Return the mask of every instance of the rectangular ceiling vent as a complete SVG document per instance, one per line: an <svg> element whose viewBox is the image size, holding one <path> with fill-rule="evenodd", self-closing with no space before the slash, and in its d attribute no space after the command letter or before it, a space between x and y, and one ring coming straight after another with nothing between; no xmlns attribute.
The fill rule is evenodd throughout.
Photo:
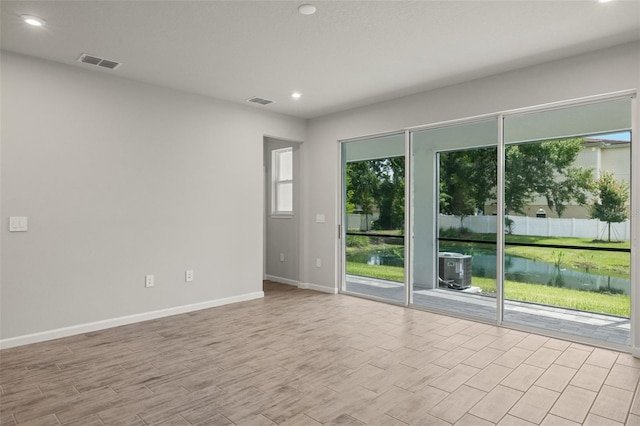
<svg viewBox="0 0 640 426"><path fill-rule="evenodd" d="M257 97L253 97L246 100L249 102L254 103L262 105L268 105L274 103L274 101L263 98Z"/></svg>
<svg viewBox="0 0 640 426"><path fill-rule="evenodd" d="M98 66L104 68L111 69L111 70L115 69L121 65L121 63L103 58L98 57L94 55L83 53L78 59L78 61L87 64Z"/></svg>

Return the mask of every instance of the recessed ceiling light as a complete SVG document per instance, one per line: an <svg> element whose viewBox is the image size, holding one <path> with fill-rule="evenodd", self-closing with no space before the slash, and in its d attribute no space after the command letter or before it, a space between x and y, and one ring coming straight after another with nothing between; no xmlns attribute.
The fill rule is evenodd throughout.
<svg viewBox="0 0 640 426"><path fill-rule="evenodd" d="M611 0L598 0L599 3L607 3L613 1Z"/></svg>
<svg viewBox="0 0 640 426"><path fill-rule="evenodd" d="M292 98L295 99L300 99L302 95L300 92L293 92L291 95Z"/></svg>
<svg viewBox="0 0 640 426"><path fill-rule="evenodd" d="M44 26L44 25L46 21L43 19L36 16L30 15L21 15L21 17L25 23L26 23L32 26L40 27Z"/></svg>
<svg viewBox="0 0 640 426"><path fill-rule="evenodd" d="M303 4L298 7L298 10L300 14L307 15L311 15L315 13L316 11L316 7L310 4Z"/></svg>

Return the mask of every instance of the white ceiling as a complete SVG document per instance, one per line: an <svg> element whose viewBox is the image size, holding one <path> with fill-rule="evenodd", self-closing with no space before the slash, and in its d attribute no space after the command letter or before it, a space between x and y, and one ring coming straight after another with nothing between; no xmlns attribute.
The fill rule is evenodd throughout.
<svg viewBox="0 0 640 426"><path fill-rule="evenodd" d="M602 4L596 0L536 1L517 0L505 1L325 1L311 0L289 1L3 1L1 5L1 45L3 49L115 75L241 103L253 95L276 101L273 105L256 107L305 118L310 118L509 70L640 39L640 0L614 1ZM124 63L112 72L76 62L81 53L88 53ZM27 26L20 19L20 14L33 14L45 19L48 24L42 29ZM312 2L317 8L316 14L306 17L297 12L297 6ZM292 91L302 91L303 97L297 101L290 98Z"/></svg>

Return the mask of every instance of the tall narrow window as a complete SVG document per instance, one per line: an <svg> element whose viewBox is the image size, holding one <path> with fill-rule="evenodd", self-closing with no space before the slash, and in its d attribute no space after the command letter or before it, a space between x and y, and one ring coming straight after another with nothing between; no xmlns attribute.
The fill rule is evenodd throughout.
<svg viewBox="0 0 640 426"><path fill-rule="evenodd" d="M293 215L293 149L290 147L272 151L272 215Z"/></svg>

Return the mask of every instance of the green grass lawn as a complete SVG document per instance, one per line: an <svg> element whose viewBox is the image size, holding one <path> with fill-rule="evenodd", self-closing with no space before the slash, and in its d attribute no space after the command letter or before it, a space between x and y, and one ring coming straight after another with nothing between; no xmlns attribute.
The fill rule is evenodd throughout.
<svg viewBox="0 0 640 426"><path fill-rule="evenodd" d="M630 317L630 296L628 295L602 293L555 287L536 284L521 283L507 280L504 285L505 299L542 304L592 312L596 312L626 317ZM483 292L495 292L495 279L472 277L472 285L482 288Z"/></svg>
<svg viewBox="0 0 640 426"><path fill-rule="evenodd" d="M630 313L630 299L629 295L610 294L562 288L535 284L530 284L511 281L505 281L505 299L543 304L593 312L629 317ZM348 274L377 278L394 281L403 282L404 278L404 268L391 266L377 265L370 265L347 261L346 270ZM491 294L495 292L495 279L472 277L472 284L481 288L486 293Z"/></svg>
<svg viewBox="0 0 640 426"><path fill-rule="evenodd" d="M530 236L524 235L507 234L505 237L506 242L528 243L537 244L547 244L564 245L588 247L630 248L630 241L613 242L597 241L597 242L590 238L558 237ZM464 236L464 238L474 239L472 240L492 241L496 241L496 235L492 233L490 234L472 233Z"/></svg>
<svg viewBox="0 0 640 426"><path fill-rule="evenodd" d="M508 254L553 264L559 261L562 268L584 271L591 273L623 277L627 278L630 274L630 254L631 253L566 249L559 249L531 247L507 246L504 251ZM630 248L630 241L618 242L595 242L591 239L585 238L553 237L543 237L507 235L506 242L532 242L538 244L551 244L610 248Z"/></svg>
<svg viewBox="0 0 640 426"><path fill-rule="evenodd" d="M514 300L629 317L630 313L630 295L602 293L511 281L505 281L505 299ZM582 271L594 274L608 275L628 278L630 274L630 253L518 246L505 246L505 254L556 265L560 268ZM505 240L509 242L562 245L582 247L601 247L630 248L630 242L596 242L587 238L547 237L512 235L505 235ZM348 274L364 276L400 282L404 282L404 268L396 266L372 265L347 260L346 270ZM385 244L370 245L371 240L366 237L357 237L362 239L359 244L347 248L347 259L365 255L373 251L387 250L393 247L402 247ZM474 250L482 250L492 247L484 244L450 241L442 241L440 251L456 251L473 255ZM473 277L473 285L482 288L485 294L495 293L495 280L491 279ZM474 240L495 241L495 234L471 234L466 237Z"/></svg>
<svg viewBox="0 0 640 426"><path fill-rule="evenodd" d="M402 267L379 265L370 265L362 263L346 261L346 273L348 274L369 277L400 282L404 282L404 268Z"/></svg>

